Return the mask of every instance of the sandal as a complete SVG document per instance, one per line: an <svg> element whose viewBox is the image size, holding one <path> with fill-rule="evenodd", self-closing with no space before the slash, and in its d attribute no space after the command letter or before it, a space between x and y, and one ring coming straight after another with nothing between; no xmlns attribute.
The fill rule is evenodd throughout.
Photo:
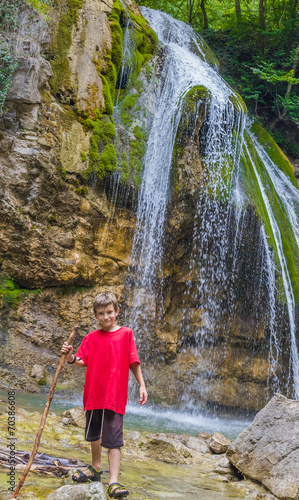
<svg viewBox="0 0 299 500"><path fill-rule="evenodd" d="M86 475L82 470L78 469L77 469L72 477L73 480L79 483L84 483L90 481L100 481L101 483L101 475L103 472L103 468L98 471L95 469L90 465L89 466L85 467L90 470L92 474L91 476ZM75 477L76 472L79 476L80 477Z"/></svg>
<svg viewBox="0 0 299 500"><path fill-rule="evenodd" d="M127 488L118 483L111 483L108 489L108 494L110 498L121 498L129 495L129 492Z"/></svg>

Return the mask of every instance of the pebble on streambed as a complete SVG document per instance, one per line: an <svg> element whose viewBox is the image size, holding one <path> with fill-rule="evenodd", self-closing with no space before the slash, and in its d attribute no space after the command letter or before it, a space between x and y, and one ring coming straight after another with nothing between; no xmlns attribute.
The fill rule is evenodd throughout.
<svg viewBox="0 0 299 500"><path fill-rule="evenodd" d="M213 500L265 498L257 494L263 495L266 491L261 487L243 479L230 464L225 457L223 449L231 442L221 434L215 432L213 436L201 432L197 437L184 434L180 435L171 433L148 433L132 431L125 433L121 481L128 485L131 491L130 498L141 500L150 500L176 498L188 500L193 498L196 490L202 500L211 500L211 492L213 492ZM82 427L84 413L82 408L78 407L66 411L62 417L50 412L43 432L39 452L45 451L48 455L79 460L86 464L90 462L90 445L84 441L84 431ZM74 498L72 491L76 491L75 500L85 499L90 484L80 486L80 491L68 476L59 478L30 473L19 497L25 500ZM17 449L31 451L42 414L37 412L29 413L19 408L16 412ZM7 414L3 408L0 417L0 430L1 442L6 445L7 433ZM0 475L0 499L11 498L6 493L6 469L2 468ZM104 469L108 469L107 453L103 452ZM108 481L108 474L104 474L103 481L105 488ZM96 498L105 498L104 493L95 492ZM217 454L213 452L213 447L218 450ZM82 488L82 496L78 495Z"/></svg>

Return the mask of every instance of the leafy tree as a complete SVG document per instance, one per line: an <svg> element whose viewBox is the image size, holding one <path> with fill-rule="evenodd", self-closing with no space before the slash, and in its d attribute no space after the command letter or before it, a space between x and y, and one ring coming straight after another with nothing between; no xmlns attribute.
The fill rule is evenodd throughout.
<svg viewBox="0 0 299 500"><path fill-rule="evenodd" d="M299 99L298 71L299 35L299 0L175 0L171 2L166 0L138 0L139 4L162 10L183 21L188 22L204 37L216 54L220 62L220 71L229 84L239 92L246 101L250 111L269 130L279 143L289 154L294 155L294 150L299 151L298 103ZM290 128L297 144L295 148L287 138Z"/></svg>

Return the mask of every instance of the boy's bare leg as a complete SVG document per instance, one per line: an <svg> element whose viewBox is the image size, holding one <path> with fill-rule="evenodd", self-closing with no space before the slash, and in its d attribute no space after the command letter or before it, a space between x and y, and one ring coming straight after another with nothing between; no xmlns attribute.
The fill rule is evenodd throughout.
<svg viewBox="0 0 299 500"><path fill-rule="evenodd" d="M101 444L101 438L100 440L92 442L91 441L92 460L92 465L96 470L100 470L101 468L101 453L102 449Z"/></svg>
<svg viewBox="0 0 299 500"><path fill-rule="evenodd" d="M102 451L101 442L101 438L100 440L89 443L91 444L92 461L92 465L96 470L100 470L101 468L101 449ZM87 476L92 476L91 470L87 469L83 469L82 472ZM75 473L74 475L75 477L79 477L79 473Z"/></svg>
<svg viewBox="0 0 299 500"><path fill-rule="evenodd" d="M117 448L113 449L109 449L108 451L108 455L110 474L109 485L113 483L117 483L120 470L121 456L121 452L120 448Z"/></svg>

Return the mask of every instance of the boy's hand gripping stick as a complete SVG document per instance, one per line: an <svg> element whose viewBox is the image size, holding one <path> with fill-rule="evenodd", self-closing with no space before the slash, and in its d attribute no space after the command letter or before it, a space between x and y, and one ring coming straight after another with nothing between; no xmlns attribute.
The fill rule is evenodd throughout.
<svg viewBox="0 0 299 500"><path fill-rule="evenodd" d="M40 425L37 434L35 441L34 447L28 462L24 471L21 477L14 493L11 498L16 498L20 490L24 483L26 477L30 469L38 449L40 442L41 436L46 420L50 405L54 395L56 385L60 374L64 365L67 353L63 353L61 357L60 362L57 369L50 388L49 394L42 416ZM69 337L68 342L69 345L72 345L79 328L77 325Z"/></svg>

